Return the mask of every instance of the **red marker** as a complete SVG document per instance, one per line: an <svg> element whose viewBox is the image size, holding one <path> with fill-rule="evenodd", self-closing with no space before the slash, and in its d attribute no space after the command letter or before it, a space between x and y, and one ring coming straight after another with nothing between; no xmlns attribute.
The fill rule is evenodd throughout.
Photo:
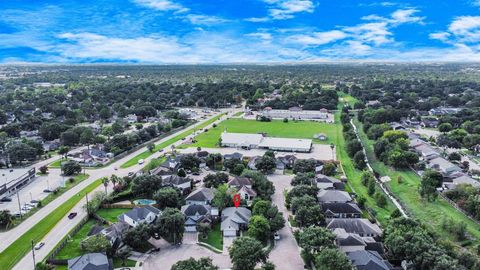
<svg viewBox="0 0 480 270"><path fill-rule="evenodd" d="M233 201L236 208L238 208L241 202L241 199L240 194L235 194L233 197Z"/></svg>

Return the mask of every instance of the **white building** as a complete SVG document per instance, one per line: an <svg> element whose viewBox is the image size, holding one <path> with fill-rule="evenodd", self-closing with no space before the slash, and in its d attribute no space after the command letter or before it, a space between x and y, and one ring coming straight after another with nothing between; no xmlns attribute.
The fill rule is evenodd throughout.
<svg viewBox="0 0 480 270"><path fill-rule="evenodd" d="M312 139L306 139L282 138L265 137L260 134L234 133L230 133L224 132L221 136L221 146L227 147L231 147L247 149L257 148L278 151L301 152L310 152L312 145Z"/></svg>
<svg viewBox="0 0 480 270"><path fill-rule="evenodd" d="M334 119L330 115L326 109L314 110L304 110L298 107L293 107L286 110L279 110L271 109L270 107L266 107L261 113L261 115L272 119L284 119L284 118L296 120L321 120L327 122Z"/></svg>

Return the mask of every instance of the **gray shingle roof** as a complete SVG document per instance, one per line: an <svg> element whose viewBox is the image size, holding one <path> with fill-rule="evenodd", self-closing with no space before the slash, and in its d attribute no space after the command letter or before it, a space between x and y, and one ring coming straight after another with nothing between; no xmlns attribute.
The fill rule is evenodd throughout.
<svg viewBox="0 0 480 270"><path fill-rule="evenodd" d="M318 193L317 197L319 202L323 203L332 202L348 202L353 201L351 197L347 192L338 190L322 190Z"/></svg>
<svg viewBox="0 0 480 270"><path fill-rule="evenodd" d="M239 225L242 224L248 224L249 221L251 216L251 211L248 209L244 207L229 207L222 210L222 216L221 229L222 231L226 229L233 228L237 230L239 229Z"/></svg>
<svg viewBox="0 0 480 270"><path fill-rule="evenodd" d="M88 253L81 256L68 260L68 269L71 270L110 270L114 268L110 263L107 256L101 253Z"/></svg>
<svg viewBox="0 0 480 270"><path fill-rule="evenodd" d="M346 218L334 218L328 223L327 228L333 230L339 228L343 228L346 232L351 233L356 233L360 235L381 235L382 231L377 224L373 224L367 219L362 219L352 218L354 219Z"/></svg>
<svg viewBox="0 0 480 270"><path fill-rule="evenodd" d="M196 201L210 201L212 200L214 196L214 192L213 189L207 188L199 188L188 195L185 200Z"/></svg>
<svg viewBox="0 0 480 270"><path fill-rule="evenodd" d="M322 210L326 212L327 211L329 211L333 213L338 214L342 213L349 214L355 213L356 214L361 214L362 212L358 205L354 203L346 203L341 202L337 203L325 203L321 204Z"/></svg>
<svg viewBox="0 0 480 270"><path fill-rule="evenodd" d="M144 220L148 215L150 213L152 213L156 215L158 215L162 212L160 210L152 206L148 205L145 205L147 206L134 208L130 211L125 213L124 215L125 215L136 221Z"/></svg>
<svg viewBox="0 0 480 270"><path fill-rule="evenodd" d="M391 269L390 264L384 260L376 251L360 250L362 251L356 251L347 253L348 258L351 260L353 265L359 270L387 270Z"/></svg>

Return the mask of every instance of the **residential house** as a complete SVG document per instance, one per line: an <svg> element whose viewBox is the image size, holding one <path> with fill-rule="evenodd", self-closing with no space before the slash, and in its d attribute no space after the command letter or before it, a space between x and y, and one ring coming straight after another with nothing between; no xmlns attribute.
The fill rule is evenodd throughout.
<svg viewBox="0 0 480 270"><path fill-rule="evenodd" d="M136 115L134 114L130 114L128 115L123 119L127 122L127 123L132 124L138 121L138 119Z"/></svg>
<svg viewBox="0 0 480 270"><path fill-rule="evenodd" d="M222 210L221 219L221 230L224 237L232 237L239 236L241 231L246 230L251 216L251 211L244 207L229 207Z"/></svg>
<svg viewBox="0 0 480 270"><path fill-rule="evenodd" d="M344 229L347 233L355 233L362 237L379 237L382 235L382 231L378 225L371 223L368 219L352 218L334 218L329 221L326 227L331 230L335 229L340 228Z"/></svg>
<svg viewBox="0 0 480 270"><path fill-rule="evenodd" d="M191 187L192 179L191 179L187 177L181 177L177 175L173 174L175 175L168 175L162 176L162 185L165 186L169 186L174 187L182 191L182 194L185 195L189 193L191 189Z"/></svg>
<svg viewBox="0 0 480 270"><path fill-rule="evenodd" d="M153 206L147 205L143 207L137 207L123 214L118 217L118 220L127 224L132 227L136 227L137 225L142 223L146 223L150 224L153 223L158 216L161 215L161 211Z"/></svg>
<svg viewBox="0 0 480 270"><path fill-rule="evenodd" d="M340 250L346 253L346 252L350 252L362 250L366 250L365 249L367 245L362 237L355 233L348 233L342 228L338 228L334 230L333 231L333 232L336 236L335 243Z"/></svg>
<svg viewBox="0 0 480 270"><path fill-rule="evenodd" d="M331 189L344 190L345 188L345 183L344 183L338 179L328 176L321 174L317 174L315 178L316 184L318 188L323 189Z"/></svg>
<svg viewBox="0 0 480 270"><path fill-rule="evenodd" d="M353 200L352 199L348 192L343 191L339 190L320 190L317 195L318 202L321 203L345 203L350 202Z"/></svg>
<svg viewBox="0 0 480 270"><path fill-rule="evenodd" d="M256 165L257 158L258 159L262 157L258 156L252 156L254 157L250 157L247 164L247 168L251 170L257 170Z"/></svg>
<svg viewBox="0 0 480 270"><path fill-rule="evenodd" d="M227 183L229 187L234 188L236 189L242 200L250 201L254 199L257 195L257 194L254 189L253 191L251 180L249 178L243 177L235 177Z"/></svg>
<svg viewBox="0 0 480 270"><path fill-rule="evenodd" d="M241 161L243 158L243 154L238 152L235 152L231 154L225 154L223 157L224 160L228 160L235 159Z"/></svg>
<svg viewBox="0 0 480 270"><path fill-rule="evenodd" d="M462 108L443 107L442 107L437 107L439 108L433 108L429 110L429 114L433 116L440 116L444 115L455 114L463 110L462 109Z"/></svg>
<svg viewBox="0 0 480 270"><path fill-rule="evenodd" d="M393 269L392 265L387 261L383 259L379 253L375 251L365 250L358 250L360 251L355 251L347 253L347 257L351 260L352 264L356 267L357 270L389 270Z"/></svg>
<svg viewBox="0 0 480 270"><path fill-rule="evenodd" d="M297 157L293 155L287 155L283 156L277 157L277 160L281 162L285 165L285 169L292 169L294 164L297 159Z"/></svg>
<svg viewBox="0 0 480 270"><path fill-rule="evenodd" d="M108 239L112 247L116 249L121 245L123 237L123 232L127 229L129 228L129 224L122 222L116 222L109 226L110 227L104 228L99 226L96 228L94 227L90 233L89 236L95 235L102 234Z"/></svg>
<svg viewBox="0 0 480 270"><path fill-rule="evenodd" d="M428 161L429 160L437 158L441 155L429 145L425 143L418 144L418 142L417 140L412 140L411 145L419 144L418 145L414 147L414 151L422 157L423 159Z"/></svg>
<svg viewBox="0 0 480 270"><path fill-rule="evenodd" d="M443 176L447 177L456 172L462 172L461 168L449 161L441 157L436 157L438 158L431 159L428 164L429 168L439 171Z"/></svg>
<svg viewBox="0 0 480 270"><path fill-rule="evenodd" d="M46 141L42 143L42 144L44 151L54 151L58 149L61 145L60 140L56 139L57 140L50 141Z"/></svg>
<svg viewBox="0 0 480 270"><path fill-rule="evenodd" d="M402 125L400 123L394 122L389 125L391 126L393 130L405 130L406 128Z"/></svg>
<svg viewBox="0 0 480 270"><path fill-rule="evenodd" d="M333 203L322 203L321 206L324 213L325 218L361 218L362 214L362 212L358 205L354 203L350 203L346 202L347 203L340 202L337 202Z"/></svg>
<svg viewBox="0 0 480 270"><path fill-rule="evenodd" d="M218 218L218 209L214 208L213 209L210 205L191 204L185 205L181 207L181 211L185 217L185 231L190 232L197 232L197 226L202 223L210 225L214 219Z"/></svg>
<svg viewBox="0 0 480 270"><path fill-rule="evenodd" d="M443 184L446 189L453 189L457 186L461 184L468 184L478 188L480 187L480 182L468 176L468 175L463 174L460 176L456 177L452 179L444 178L444 180Z"/></svg>
<svg viewBox="0 0 480 270"><path fill-rule="evenodd" d="M424 120L423 118L420 124L423 128L436 128L439 124L439 120L434 118L425 118Z"/></svg>
<svg viewBox="0 0 480 270"><path fill-rule="evenodd" d="M185 201L187 205L191 204L198 205L210 205L214 197L214 191L213 189L207 188L202 187L202 188L197 189L190 193L185 199Z"/></svg>
<svg viewBox="0 0 480 270"><path fill-rule="evenodd" d="M114 268L112 260L108 258L105 254L101 253L88 253L68 260L68 269L71 270L113 270Z"/></svg>

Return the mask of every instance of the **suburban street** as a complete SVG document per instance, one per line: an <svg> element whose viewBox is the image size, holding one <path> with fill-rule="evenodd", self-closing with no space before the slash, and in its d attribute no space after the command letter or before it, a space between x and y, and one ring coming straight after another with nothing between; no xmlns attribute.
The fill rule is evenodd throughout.
<svg viewBox="0 0 480 270"><path fill-rule="evenodd" d="M139 149L103 168L87 170L87 174L90 174L89 178L75 186L50 203L43 207L36 213L23 222L18 226L9 231L0 234L0 251L2 251L36 224L53 212L60 205L73 196L77 196L77 193L97 179L104 177L108 177L114 174L121 177L125 176L130 172L136 172L142 169L149 161L162 155L163 153L159 151L146 158L143 165L138 164L126 169L121 169L120 165L139 154L147 150L146 146ZM78 216L71 220L65 217L47 234L45 238L41 240L46 245L36 252L35 255L37 261L43 260L59 241L78 224L86 214L83 207L87 201L82 200L70 212L77 212ZM13 269L32 269L32 255L30 251ZM156 143L161 143L174 137L187 130L193 129L193 125L188 127L157 141ZM209 118L201 121L195 124L196 125L203 123L216 116L222 112L219 112ZM101 185L89 194L90 195L97 191L103 191L104 187ZM184 141L180 140L173 145L179 145ZM224 116L218 120L221 121L227 118ZM50 173L54 173L55 169L50 169ZM163 149L170 149L170 145ZM114 170L115 166L118 170Z"/></svg>
<svg viewBox="0 0 480 270"><path fill-rule="evenodd" d="M280 240L276 241L275 246L272 250L269 256L269 260L273 262L278 269L304 269L304 264L302 259L300 256L300 250L294 237L291 229L286 222L286 226L279 231ZM282 212L285 219L288 220L288 211L285 206L284 196L283 193L285 189L289 190L291 188L290 183L294 175L286 175L274 174L267 177L275 185L275 192L272 197L273 204L277 206L280 212Z"/></svg>

